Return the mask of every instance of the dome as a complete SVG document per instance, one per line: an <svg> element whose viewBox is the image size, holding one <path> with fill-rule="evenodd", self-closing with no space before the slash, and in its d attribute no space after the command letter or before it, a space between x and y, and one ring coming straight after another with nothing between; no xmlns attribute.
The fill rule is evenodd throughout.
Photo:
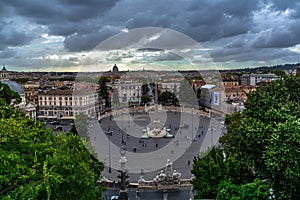
<svg viewBox="0 0 300 200"><path fill-rule="evenodd" d="M5 66L4 65L1 71L2 72L7 72L7 70Z"/></svg>
<svg viewBox="0 0 300 200"><path fill-rule="evenodd" d="M19 84L13 81L7 80L2 80L1 82L9 86L10 89L18 93L20 94L18 95L24 95L25 93L23 88L24 87Z"/></svg>
<svg viewBox="0 0 300 200"><path fill-rule="evenodd" d="M117 68L116 63L113 68L113 73L118 73L119 71L118 66Z"/></svg>

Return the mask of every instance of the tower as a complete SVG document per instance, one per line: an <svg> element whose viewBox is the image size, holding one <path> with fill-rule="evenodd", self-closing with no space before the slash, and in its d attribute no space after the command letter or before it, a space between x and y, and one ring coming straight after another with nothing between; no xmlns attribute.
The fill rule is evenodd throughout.
<svg viewBox="0 0 300 200"><path fill-rule="evenodd" d="M7 70L4 64L3 67L0 73L0 80L8 80L9 79L9 75Z"/></svg>
<svg viewBox="0 0 300 200"><path fill-rule="evenodd" d="M115 65L117 64L115 64L112 71L114 76L117 75L118 75L119 71L118 67Z"/></svg>

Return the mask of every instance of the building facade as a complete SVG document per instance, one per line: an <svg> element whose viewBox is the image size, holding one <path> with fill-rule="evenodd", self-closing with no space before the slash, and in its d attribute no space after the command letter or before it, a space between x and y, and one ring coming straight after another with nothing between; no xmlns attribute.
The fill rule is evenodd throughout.
<svg viewBox="0 0 300 200"><path fill-rule="evenodd" d="M180 83L178 82L161 82L161 92L168 92L175 93L175 94L179 93L180 87Z"/></svg>
<svg viewBox="0 0 300 200"><path fill-rule="evenodd" d="M46 118L51 119L49 118L66 119L73 119L77 115L82 113L88 116L96 116L101 106L99 103L99 96L98 92L82 91L75 91L68 89L64 90L53 90L47 91L38 95L39 107L39 118Z"/></svg>
<svg viewBox="0 0 300 200"><path fill-rule="evenodd" d="M141 102L142 90L142 83L138 81L129 80L123 81L116 80L113 87L116 89L118 94L117 97L112 97L114 98L118 98L120 104L121 103L131 103L129 102L135 103L139 103Z"/></svg>
<svg viewBox="0 0 300 200"><path fill-rule="evenodd" d="M268 74L244 74L240 77L241 81L241 85L247 85L256 86L260 83L265 83L273 81L278 79L278 76L275 74L271 74L272 73Z"/></svg>

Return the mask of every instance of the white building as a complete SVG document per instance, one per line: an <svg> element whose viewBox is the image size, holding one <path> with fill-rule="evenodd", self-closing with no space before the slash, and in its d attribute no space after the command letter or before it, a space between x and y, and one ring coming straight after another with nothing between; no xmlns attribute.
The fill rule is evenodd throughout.
<svg viewBox="0 0 300 200"><path fill-rule="evenodd" d="M39 108L39 118L47 118L70 119L74 119L75 116L81 113L90 116L96 116L96 114L103 105L99 103L99 97L98 92L84 91L75 91L67 89L69 90L51 90L44 93L38 94Z"/></svg>
<svg viewBox="0 0 300 200"><path fill-rule="evenodd" d="M122 81L116 80L114 84L114 89L116 89L118 93L118 98L120 103L131 103L129 102L140 103L141 101L142 92L142 88L143 84L141 82L137 81L130 80ZM114 96L113 98L115 98Z"/></svg>
<svg viewBox="0 0 300 200"><path fill-rule="evenodd" d="M270 73L268 74L243 74L241 77L241 85L247 85L256 86L260 83L264 83L273 81L278 79L278 76L276 74L272 74Z"/></svg>
<svg viewBox="0 0 300 200"><path fill-rule="evenodd" d="M180 83L178 82L162 82L161 85L161 91L164 92L169 92L177 94L179 93L180 85Z"/></svg>

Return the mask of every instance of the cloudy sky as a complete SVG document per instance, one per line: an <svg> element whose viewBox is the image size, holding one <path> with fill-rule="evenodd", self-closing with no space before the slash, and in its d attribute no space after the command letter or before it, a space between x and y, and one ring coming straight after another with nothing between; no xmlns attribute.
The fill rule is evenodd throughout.
<svg viewBox="0 0 300 200"><path fill-rule="evenodd" d="M198 43L201 47L201 51L205 51L219 68L238 68L264 66L299 62L300 56L300 1L296 0L191 0L153 0L149 1L145 0L51 0L47 1L35 0L0 0L0 64L7 66L8 70L21 71L75 71L84 65L96 65L100 62L109 62L111 54L116 54L114 50L107 49L98 55L97 59L89 56L101 42L119 33L127 33L136 28L149 27L157 27L171 29L184 34ZM130 64L140 59L138 55L124 50L117 53L125 56L118 60L122 70L131 69ZM156 51L156 61L162 61L171 63L176 60L176 64L180 69L180 63L170 48L167 52L161 51ZM147 40L155 40L161 36L152 36ZM120 42L116 38L110 41ZM120 64L126 60L127 64ZM182 52L189 48L183 48ZM197 57L194 50L193 55Z"/></svg>

